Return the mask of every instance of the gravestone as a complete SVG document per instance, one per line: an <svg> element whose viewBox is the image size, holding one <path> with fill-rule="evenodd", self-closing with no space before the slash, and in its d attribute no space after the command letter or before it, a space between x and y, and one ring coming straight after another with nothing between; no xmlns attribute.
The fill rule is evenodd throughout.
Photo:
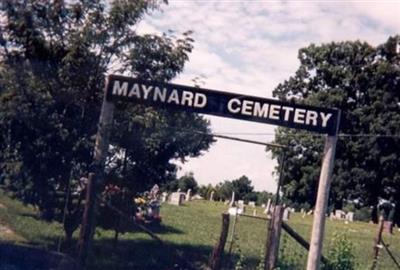
<svg viewBox="0 0 400 270"><path fill-rule="evenodd" d="M262 205L261 203L261 207L264 208L266 207L266 204L263 203Z"/></svg>
<svg viewBox="0 0 400 270"><path fill-rule="evenodd" d="M175 192L173 193L172 193L170 197L169 204L176 205L181 205L184 199L185 195L179 192Z"/></svg>
<svg viewBox="0 0 400 270"><path fill-rule="evenodd" d="M255 207L255 202L253 201L249 201L248 205L252 207Z"/></svg>
<svg viewBox="0 0 400 270"><path fill-rule="evenodd" d="M186 195L185 199L187 200L185 201L191 201L191 189L188 189Z"/></svg>
<svg viewBox="0 0 400 270"><path fill-rule="evenodd" d="M346 217L346 213L344 211L340 210L335 210L335 219L340 219L338 220L345 219Z"/></svg>
<svg viewBox="0 0 400 270"><path fill-rule="evenodd" d="M235 193L233 190L231 200L229 205L232 207L233 206L235 206Z"/></svg>
<svg viewBox="0 0 400 270"><path fill-rule="evenodd" d="M242 212L240 213L245 213L246 209L246 206L243 204L238 204L238 209Z"/></svg>
<svg viewBox="0 0 400 270"><path fill-rule="evenodd" d="M255 208L253 211L253 216L257 216L257 210Z"/></svg>
<svg viewBox="0 0 400 270"><path fill-rule="evenodd" d="M264 211L265 212L263 213L269 215L267 214L271 213L270 206L271 208L271 199L268 199L266 207Z"/></svg>
<svg viewBox="0 0 400 270"><path fill-rule="evenodd" d="M353 222L354 220L354 212L348 212L346 215L346 220L350 222Z"/></svg>
<svg viewBox="0 0 400 270"><path fill-rule="evenodd" d="M201 195L197 194L195 194L192 198L192 200L203 200L204 199Z"/></svg>
<svg viewBox="0 0 400 270"><path fill-rule="evenodd" d="M167 192L163 192L161 195L161 202L166 202L168 199L168 193Z"/></svg>
<svg viewBox="0 0 400 270"><path fill-rule="evenodd" d="M239 215L243 213L243 209L242 209L238 207L230 207L228 211L229 214L235 216L235 215Z"/></svg>
<svg viewBox="0 0 400 270"><path fill-rule="evenodd" d="M210 199L208 200L213 201L214 195L214 191L212 191L210 195Z"/></svg>
<svg viewBox="0 0 400 270"><path fill-rule="evenodd" d="M238 205L245 205L243 200L238 200Z"/></svg>
<svg viewBox="0 0 400 270"><path fill-rule="evenodd" d="M290 209L286 208L285 207L283 214L283 221L288 221L290 218Z"/></svg>

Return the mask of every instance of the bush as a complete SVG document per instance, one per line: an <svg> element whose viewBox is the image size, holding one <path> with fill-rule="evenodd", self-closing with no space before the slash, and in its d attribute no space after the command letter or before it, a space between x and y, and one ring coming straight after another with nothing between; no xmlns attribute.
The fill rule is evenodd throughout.
<svg viewBox="0 0 400 270"><path fill-rule="evenodd" d="M371 219L371 212L372 210L368 207L363 207L361 208L356 210L354 215L354 219L360 221L369 222Z"/></svg>
<svg viewBox="0 0 400 270"><path fill-rule="evenodd" d="M352 243L348 239L346 235L342 234L335 234L330 246L328 254L328 258L329 264L324 266L323 270L354 270L356 266L354 253L354 248Z"/></svg>

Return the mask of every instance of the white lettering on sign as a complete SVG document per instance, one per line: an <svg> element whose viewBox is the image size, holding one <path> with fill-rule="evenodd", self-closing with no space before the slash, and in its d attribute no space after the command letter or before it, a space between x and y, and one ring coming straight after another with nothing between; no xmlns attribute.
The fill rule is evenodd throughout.
<svg viewBox="0 0 400 270"><path fill-rule="evenodd" d="M157 100L161 102L165 102L166 98L166 88L163 88L162 91L159 87L155 87L153 98L153 101L157 101Z"/></svg>
<svg viewBox="0 0 400 270"><path fill-rule="evenodd" d="M240 95L225 94L221 92L217 93L212 91L208 92L184 86L146 82L142 82L135 80L125 81L122 79L113 79L107 90L107 94L112 96L163 104L196 109L204 109L204 113L213 114L226 117L239 118L252 121L265 122L285 126L313 130L324 133L334 133L331 127L336 123L336 112L332 110L321 109L303 105L298 106L271 100ZM203 110L193 110L195 111L203 113ZM326 128L330 130L321 130Z"/></svg>
<svg viewBox="0 0 400 270"><path fill-rule="evenodd" d="M176 89L173 89L173 90L169 97L167 101L167 103L171 103L174 102L177 106L179 103L179 97L178 93Z"/></svg>
<svg viewBox="0 0 400 270"><path fill-rule="evenodd" d="M233 98L228 101L227 106L228 111L233 114L238 114L247 116L251 116L274 120L282 121L287 122L292 122L298 124L308 125L316 127L319 126L323 127L327 127L328 122L332 115L331 113L327 113L314 111L309 109L298 108L267 103L250 100L241 100L238 98Z"/></svg>
<svg viewBox="0 0 400 270"><path fill-rule="evenodd" d="M269 104L265 103L262 104L258 102L257 101L254 105L254 116L267 118L268 114Z"/></svg>
<svg viewBox="0 0 400 270"><path fill-rule="evenodd" d="M205 107L207 103L207 99L206 95L205 95L201 93L195 93L194 102L194 107L199 108L203 108Z"/></svg>
<svg viewBox="0 0 400 270"><path fill-rule="evenodd" d="M241 103L239 99L234 99L236 98L229 100L227 107L228 107L228 111L235 114L236 112L237 114L240 110L240 107Z"/></svg>
<svg viewBox="0 0 400 270"><path fill-rule="evenodd" d="M292 120L296 123L297 123L301 124L304 123L305 119L305 114L306 110L304 109L296 109L294 115L294 120Z"/></svg>
<svg viewBox="0 0 400 270"><path fill-rule="evenodd" d="M310 125L310 124L314 126L317 126L317 123L318 113L314 111L308 110L306 114L306 119L305 124Z"/></svg>
<svg viewBox="0 0 400 270"><path fill-rule="evenodd" d="M112 95L122 96L144 100L167 103L176 105L187 106L198 108L204 108L207 104L207 95L200 93L195 93L188 91L183 91L181 92L176 89L171 89L173 90L169 93L166 87L161 88L157 86L151 86L143 84L138 83L134 83L128 93L128 82L124 82L121 84L120 80L115 80L112 89Z"/></svg>
<svg viewBox="0 0 400 270"><path fill-rule="evenodd" d="M284 121L289 121L289 119L290 113L295 109L292 107L288 107L284 106L283 105L282 110L284 110Z"/></svg>
<svg viewBox="0 0 400 270"><path fill-rule="evenodd" d="M153 87L151 86L146 87L146 86L143 85L142 87L144 95L143 96L144 99L147 99L149 94L151 91Z"/></svg>
<svg viewBox="0 0 400 270"><path fill-rule="evenodd" d="M279 120L280 108L282 107L279 105L271 105L270 108L269 117L270 119Z"/></svg>
<svg viewBox="0 0 400 270"><path fill-rule="evenodd" d="M119 95L126 96L127 95L128 83L126 82L123 83L121 87L119 80L114 82L113 91L113 95Z"/></svg>
<svg viewBox="0 0 400 270"><path fill-rule="evenodd" d="M241 112L243 115L247 115L251 116L253 113L253 106L254 102L253 101L245 100L244 100L242 104L242 108Z"/></svg>
<svg viewBox="0 0 400 270"><path fill-rule="evenodd" d="M322 112L320 112L320 115L322 119L322 127L326 127L327 125L328 120L331 118L332 114L328 113L326 114Z"/></svg>
<svg viewBox="0 0 400 270"><path fill-rule="evenodd" d="M183 105L192 106L193 100L193 93L188 91L183 91L182 96L181 105Z"/></svg>
<svg viewBox="0 0 400 270"><path fill-rule="evenodd" d="M138 84L134 84L129 93L128 97L131 97L136 96L136 98L140 98L140 88Z"/></svg>

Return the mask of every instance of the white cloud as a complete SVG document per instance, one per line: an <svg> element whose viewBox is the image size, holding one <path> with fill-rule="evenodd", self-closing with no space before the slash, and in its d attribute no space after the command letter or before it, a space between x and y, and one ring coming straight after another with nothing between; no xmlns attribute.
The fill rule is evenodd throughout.
<svg viewBox="0 0 400 270"><path fill-rule="evenodd" d="M395 1L234 1L171 1L169 6L165 6L163 12L158 12L152 17L145 18L140 32L162 32L173 28L177 33L194 29L195 48L183 73L174 81L193 85L191 79L201 74L205 75L206 88L217 89L271 98L273 88L293 74L298 66L297 53L298 49L313 43L319 44L333 41L356 40L363 40L375 45L385 42L388 36L400 33L400 20L398 14L400 2ZM216 183L226 179L233 179L245 174L249 176L259 189L266 188L273 191L274 187L271 174L276 162L268 160L263 149L236 143L219 141L201 158L192 160L184 166L184 171L192 170L201 183L211 182ZM213 131L236 132L257 132L272 133L275 127L271 126L211 117ZM260 140L273 140L271 136L251 137Z"/></svg>

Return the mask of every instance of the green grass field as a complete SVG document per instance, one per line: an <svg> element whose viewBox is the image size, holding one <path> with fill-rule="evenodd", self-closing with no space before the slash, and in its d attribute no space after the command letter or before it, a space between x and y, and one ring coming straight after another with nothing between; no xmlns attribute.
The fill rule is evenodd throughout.
<svg viewBox="0 0 400 270"><path fill-rule="evenodd" d="M94 253L90 261L91 269L176 269L193 268L200 269L205 267L212 248L219 236L221 221L221 213L227 210L227 206L218 202L194 201L180 207L164 204L161 210L163 221L161 226L151 228L165 243L161 246L146 234L138 231L122 234L117 245L113 242L114 232L101 229L96 230ZM39 220L34 209L23 205L19 202L11 199L0 193L0 229L0 242L26 243L55 251L59 239L62 234L61 225L57 223L49 223ZM376 225L358 222L347 224L341 221L333 221L327 220L326 233L326 240L324 244L324 254L327 254L331 241L336 233L346 234L354 246L354 254L358 264L357 269L368 269L371 265L373 239L376 232ZM239 248L244 260L244 269L254 269L262 257L266 234L266 221L244 217L239 217L236 226L236 240L233 246L232 258L237 258ZM301 270L306 262L307 252L284 233L281 241L282 259L295 262ZM303 217L299 214L294 214L288 223L308 240L311 230L312 216ZM385 242L389 244L392 252L400 261L400 232L396 231L395 235L384 235ZM385 251L381 251L379 269L397 269ZM230 234L228 235L227 251L229 247ZM247 214L252 214L254 210L249 210ZM263 211L258 207L258 214ZM229 265L226 259L224 265ZM228 268L233 268L232 263Z"/></svg>

